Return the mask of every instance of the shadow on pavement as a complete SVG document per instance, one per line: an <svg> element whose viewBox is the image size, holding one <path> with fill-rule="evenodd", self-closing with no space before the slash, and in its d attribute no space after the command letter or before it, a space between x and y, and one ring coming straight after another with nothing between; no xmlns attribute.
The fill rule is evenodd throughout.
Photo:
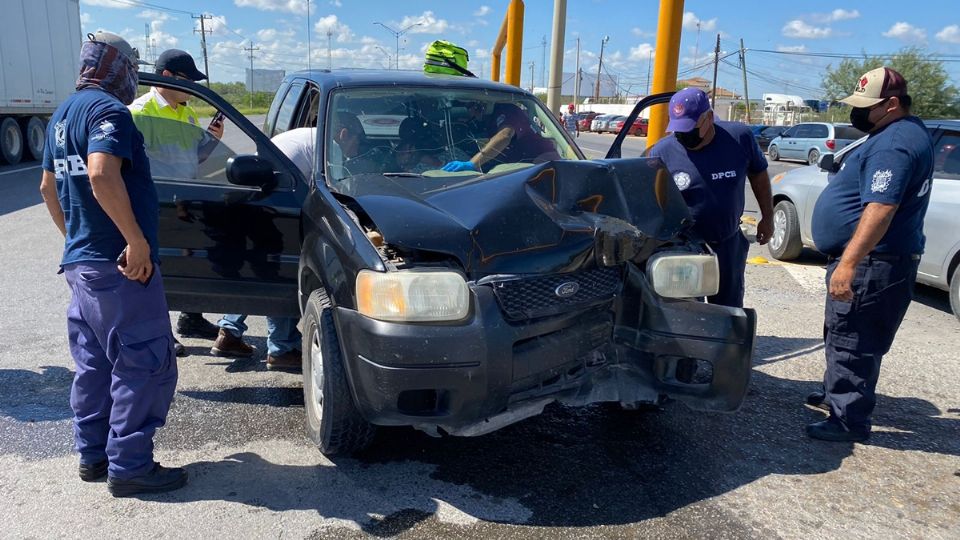
<svg viewBox="0 0 960 540"><path fill-rule="evenodd" d="M69 401L74 372L62 366L41 366L41 373L20 369L0 369L0 416L7 416L22 422L56 421L72 418L73 416Z"/></svg>
<svg viewBox="0 0 960 540"><path fill-rule="evenodd" d="M953 315L948 292L937 288L917 283L915 287L915 292L913 301L943 312L947 314Z"/></svg>
<svg viewBox="0 0 960 540"><path fill-rule="evenodd" d="M0 216L42 203L43 201L39 191L41 171L41 167L29 168L21 172L0 176Z"/></svg>

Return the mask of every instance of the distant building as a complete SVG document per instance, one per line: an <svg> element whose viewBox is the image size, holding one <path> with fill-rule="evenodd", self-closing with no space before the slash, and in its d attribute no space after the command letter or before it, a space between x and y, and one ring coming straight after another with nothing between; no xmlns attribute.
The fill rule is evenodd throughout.
<svg viewBox="0 0 960 540"><path fill-rule="evenodd" d="M596 88L596 73L590 74L582 72L579 91L579 95L581 99L594 97ZM603 73L601 80L599 97L616 97L619 93L617 87L616 79ZM562 78L561 95L567 96L571 96L575 95L575 73L571 72L564 72Z"/></svg>
<svg viewBox="0 0 960 540"><path fill-rule="evenodd" d="M712 97L712 82L702 77L693 77L695 78L679 80L677 82L678 88L690 87L697 88L705 92L707 95ZM741 96L735 92L718 86L716 90L716 98L732 99L736 100L741 98Z"/></svg>
<svg viewBox="0 0 960 540"><path fill-rule="evenodd" d="M248 91L274 93L276 92L285 76L285 70L251 69L247 68L245 83Z"/></svg>

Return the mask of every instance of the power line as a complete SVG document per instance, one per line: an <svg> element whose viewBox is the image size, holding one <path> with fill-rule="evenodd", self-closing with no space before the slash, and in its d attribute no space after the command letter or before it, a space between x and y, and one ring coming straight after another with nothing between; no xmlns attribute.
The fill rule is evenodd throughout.
<svg viewBox="0 0 960 540"><path fill-rule="evenodd" d="M191 12L174 8L171 8L139 0L113 0L114 2L128 5L136 7L141 7L182 14L193 16Z"/></svg>
<svg viewBox="0 0 960 540"><path fill-rule="evenodd" d="M846 59L854 59L861 60L865 58L884 58L886 59L900 57L902 53L892 53L868 55L864 54L834 53L790 51L781 51L762 49L746 49L749 51L767 54L810 57L823 58ZM925 57L928 60L942 62L960 62L960 55L950 54L938 54Z"/></svg>

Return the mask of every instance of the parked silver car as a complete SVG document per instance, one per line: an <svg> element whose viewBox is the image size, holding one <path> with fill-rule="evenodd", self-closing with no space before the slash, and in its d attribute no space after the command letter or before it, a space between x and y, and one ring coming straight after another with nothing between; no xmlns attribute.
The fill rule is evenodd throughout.
<svg viewBox="0 0 960 540"><path fill-rule="evenodd" d="M960 226L960 136L960 120L932 120L925 122L934 140L935 170L930 202L924 225L926 240L925 252L920 262L917 281L935 287L949 291L951 306L955 315L960 319ZM811 221L814 206L821 192L849 154L866 139L862 138L835 154L825 154L818 165L799 168L775 176L772 180L774 207L774 233L767 246L771 255L778 260L790 260L798 257L804 247L815 249L811 232Z"/></svg>
<svg viewBox="0 0 960 540"><path fill-rule="evenodd" d="M591 124L590 131L600 133L606 129L608 122L618 115L610 114L606 114L595 117Z"/></svg>
<svg viewBox="0 0 960 540"><path fill-rule="evenodd" d="M798 124L790 128L777 137L770 141L767 151L769 158L774 161L781 159L796 159L805 161L809 164L813 165L817 164L821 155L828 153L835 153L866 134L848 124L836 124L811 122Z"/></svg>

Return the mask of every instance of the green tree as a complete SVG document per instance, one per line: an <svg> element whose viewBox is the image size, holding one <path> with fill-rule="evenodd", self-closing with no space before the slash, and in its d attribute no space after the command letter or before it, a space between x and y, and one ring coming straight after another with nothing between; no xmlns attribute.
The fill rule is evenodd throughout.
<svg viewBox="0 0 960 540"><path fill-rule="evenodd" d="M885 66L893 68L904 76L908 83L908 92L913 100L912 113L924 118L940 118L960 116L960 90L951 83L942 62L935 60L920 47L907 47L888 59L864 54L863 59L843 59L837 67L828 66L823 78L822 85L827 99L836 100L850 95L858 79L866 72L876 68Z"/></svg>

